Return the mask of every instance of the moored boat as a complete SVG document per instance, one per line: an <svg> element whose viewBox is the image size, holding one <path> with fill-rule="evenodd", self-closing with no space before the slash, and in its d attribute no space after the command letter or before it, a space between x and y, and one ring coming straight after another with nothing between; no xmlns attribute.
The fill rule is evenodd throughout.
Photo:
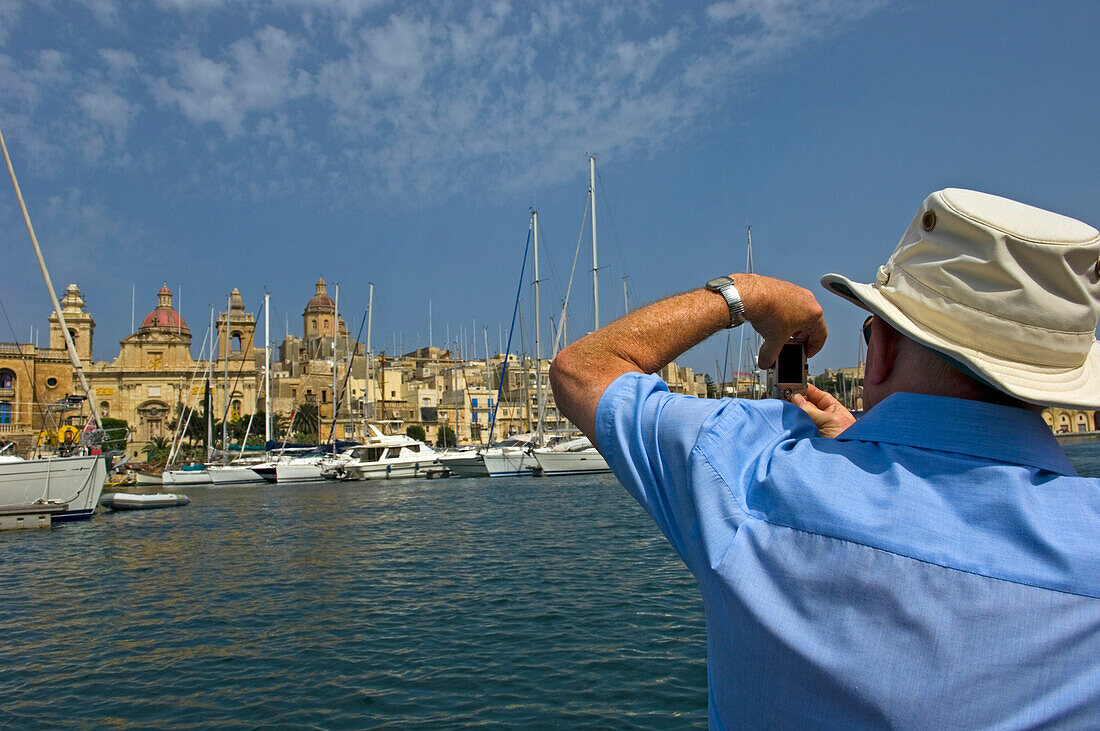
<svg viewBox="0 0 1100 731"><path fill-rule="evenodd" d="M605 460L587 437L580 437L575 439L545 448L534 449L532 453L544 475L565 475L610 473L610 469Z"/></svg>
<svg viewBox="0 0 1100 731"><path fill-rule="evenodd" d="M213 481L210 474L205 465L201 464L193 464L174 470L165 470L162 475L162 485L193 485L212 484Z"/></svg>
<svg viewBox="0 0 1100 731"><path fill-rule="evenodd" d="M186 495L171 493L147 494L111 493L101 497L100 504L113 510L130 510L174 507L190 504L190 498Z"/></svg>
<svg viewBox="0 0 1100 731"><path fill-rule="evenodd" d="M87 519L91 517L98 503L107 475L106 460L101 454L85 456L55 457L27 460L11 456L0 457L0 507L36 504L66 504L66 508L51 515L54 522Z"/></svg>

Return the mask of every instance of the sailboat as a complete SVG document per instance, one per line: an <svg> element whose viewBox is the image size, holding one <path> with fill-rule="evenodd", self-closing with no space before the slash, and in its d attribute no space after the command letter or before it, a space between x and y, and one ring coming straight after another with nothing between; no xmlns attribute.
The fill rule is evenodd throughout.
<svg viewBox="0 0 1100 731"><path fill-rule="evenodd" d="M549 446L536 448L531 451L542 474L549 475L609 473L610 469L603 457L587 437L579 437ZM589 155L590 172L589 204L591 211L592 269L594 317L594 330L599 330L599 303L596 214L595 156ZM539 380L541 386L541 371Z"/></svg>
<svg viewBox="0 0 1100 731"><path fill-rule="evenodd" d="M513 318L513 326L509 331L509 341L502 366L500 381L490 427L489 445L474 452L457 452L440 456L440 461L452 474L462 477L511 477L532 475L538 464L530 453L530 448L541 445L541 421L543 401L541 370L541 330L539 326L539 310L538 211L532 209L528 243L533 242L536 327L536 371L539 375L537 389L537 400L539 412L539 428L536 434L512 435L496 445L492 441L496 426L496 418L504 390L513 329L526 265L526 246ZM488 372L488 357L486 352L486 368Z"/></svg>
<svg viewBox="0 0 1100 731"><path fill-rule="evenodd" d="M97 506L107 474L107 462L95 441L95 435L102 434L102 425L94 399L89 397L90 416L89 427L82 432L79 443L71 448L71 453L53 455L42 458L25 460L13 455L0 455L0 514L49 515L52 521L89 519ZM0 145L10 178L57 317L70 359L86 396L91 393L34 231L3 136L0 131Z"/></svg>

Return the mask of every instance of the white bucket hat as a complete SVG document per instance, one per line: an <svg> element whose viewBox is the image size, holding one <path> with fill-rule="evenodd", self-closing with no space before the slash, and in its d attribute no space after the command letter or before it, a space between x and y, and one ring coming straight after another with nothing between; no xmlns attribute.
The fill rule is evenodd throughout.
<svg viewBox="0 0 1100 731"><path fill-rule="evenodd" d="M1100 409L1100 345L1094 337L1100 315L1100 232L1080 221L993 195L963 189L947 189L930 194L886 264L879 267L875 284L861 284L834 273L820 279L823 286L882 318L906 336L934 350L997 389L1030 403L1081 409Z"/></svg>

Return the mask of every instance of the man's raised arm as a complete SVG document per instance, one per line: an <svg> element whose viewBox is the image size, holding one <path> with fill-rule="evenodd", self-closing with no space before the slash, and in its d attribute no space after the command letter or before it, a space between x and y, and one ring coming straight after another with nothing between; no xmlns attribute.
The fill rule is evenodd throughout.
<svg viewBox="0 0 1100 731"><path fill-rule="evenodd" d="M558 409L596 444L594 432L596 409L604 390L620 375L630 372L654 373L683 353L730 324L730 310L723 296L714 291L701 288L664 299L632 312L566 347L555 357L550 370L550 380ZM766 368L773 363L782 347L792 335L800 334L808 337L807 356L815 355L824 344L827 332L820 305L808 290L784 281L752 274L733 274L733 279L744 306L746 319L764 339L759 355L759 366Z"/></svg>

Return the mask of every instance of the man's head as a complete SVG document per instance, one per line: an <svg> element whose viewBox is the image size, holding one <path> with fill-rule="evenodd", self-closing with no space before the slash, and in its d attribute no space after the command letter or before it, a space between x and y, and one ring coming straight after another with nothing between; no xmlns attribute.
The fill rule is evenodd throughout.
<svg viewBox="0 0 1100 731"><path fill-rule="evenodd" d="M873 313L891 332L931 351L925 365L939 360L979 387L1028 403L1076 408L1100 408L1100 345L1094 337L1100 314L1100 233L1080 221L995 196L968 190L949 189L930 194L873 284L859 284L834 273L821 278L823 286ZM872 376L873 356L869 354L867 378L870 402L878 401ZM900 386L910 377L903 373L904 379L881 383L882 390L911 390ZM893 355L905 355L905 363L920 355L906 344ZM884 340L876 355L887 356Z"/></svg>

